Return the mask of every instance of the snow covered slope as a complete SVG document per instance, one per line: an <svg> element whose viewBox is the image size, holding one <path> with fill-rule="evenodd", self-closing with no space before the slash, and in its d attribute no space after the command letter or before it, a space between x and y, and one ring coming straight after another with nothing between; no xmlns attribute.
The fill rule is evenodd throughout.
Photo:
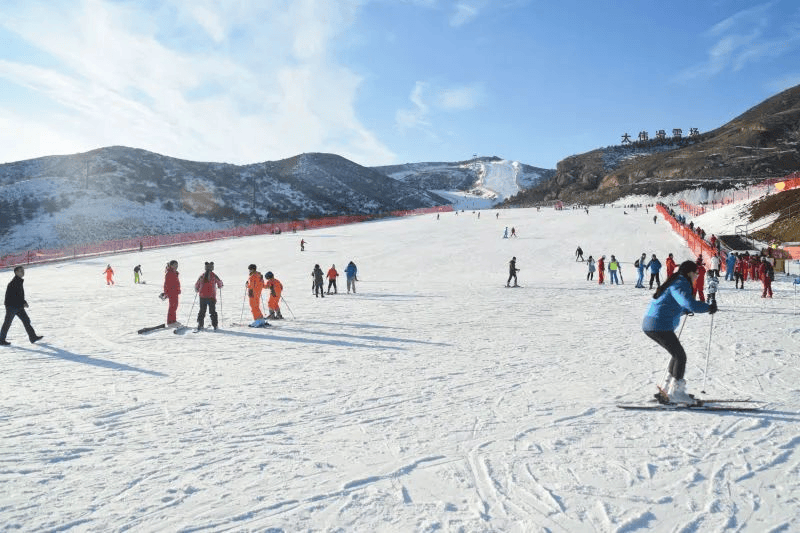
<svg viewBox="0 0 800 533"><path fill-rule="evenodd" d="M667 354L641 333L640 325L652 293L635 288L632 262L642 252L691 258L681 241L644 211L593 208L589 211L505 210L494 212L430 215L282 235L230 240L28 268L25 283L32 321L45 340L31 346L17 320L2 354L0 421L0 514L5 528L29 531L446 531L461 532L800 531L800 337L792 281L778 276L774 299L762 300L755 283L740 291L723 282L712 330L709 315L690 316L680 338L688 353L688 391L700 394L706 355L710 356L705 390L713 397L751 397L768 401L758 413L628 412L615 407L620 402L647 402L666 369ZM223 328L219 332L137 335L135 329L163 321L167 306L157 298L166 260L179 259L183 290L178 318L191 323L197 311L192 285L211 259L225 284L220 303ZM229 326L247 318L243 280L252 261L284 282L284 321L264 330ZM347 295L340 277L339 294L319 299L309 293L313 264L341 269L352 259L359 267L358 293ZM585 281L585 264L573 261L576 246L595 256L615 254L623 263L624 285L610 286ZM521 289L504 288L510 257L517 256ZM108 262L117 270L117 284L107 288L102 272ZM142 265L147 285L133 285L131 270ZM519 239L501 239L505 225L517 228Z"/></svg>

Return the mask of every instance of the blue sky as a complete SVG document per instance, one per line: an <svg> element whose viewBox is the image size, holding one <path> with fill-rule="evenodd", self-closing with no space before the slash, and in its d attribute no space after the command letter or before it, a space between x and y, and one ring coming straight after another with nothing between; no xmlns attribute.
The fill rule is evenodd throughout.
<svg viewBox="0 0 800 533"><path fill-rule="evenodd" d="M702 132L715 128L776 93L800 83L800 3L790 0L757 3L735 0L681 1L369 0L70 0L4 0L0 5L0 162L85 151L108 145L126 145L191 160L248 163L286 158L304 152L334 152L363 165L464 160L475 154L499 156L550 169L567 156L618 143L622 134L696 128Z"/></svg>

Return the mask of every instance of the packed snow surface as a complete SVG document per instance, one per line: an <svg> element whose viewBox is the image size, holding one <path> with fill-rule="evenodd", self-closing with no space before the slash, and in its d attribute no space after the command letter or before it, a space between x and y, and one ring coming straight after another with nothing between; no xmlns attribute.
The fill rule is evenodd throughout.
<svg viewBox="0 0 800 533"><path fill-rule="evenodd" d="M718 314L688 317L680 339L688 352L687 389L701 397L764 399L762 412L735 413L623 411L618 403L648 403L666 369L668 354L641 333L640 323L653 293L636 288L632 261L644 252L690 260L688 248L653 211L610 208L583 210L509 210L420 216L274 236L261 236L30 267L24 276L28 310L42 342L30 345L18 319L9 332L10 347L2 347L0 423L0 516L4 529L31 531L462 531L467 532L800 531L800 329L792 280L778 274L774 299L761 299L757 282L735 291L730 281L721 283ZM192 286L209 260L225 283L220 300L222 330L176 335L168 330L137 336L136 329L164 321L167 305L158 299L166 261L177 258L183 287L178 317L191 325L198 310ZM273 272L285 285L284 320L265 330L230 325L249 320L244 290L248 263ZM348 295L341 277L338 294L316 299L310 291L313 264L342 271L350 259L359 266L358 293ZM574 261L578 244L587 256L616 255L623 263L624 285L612 286L586 281L586 264ZM510 257L516 256L521 289L505 288ZM109 262L116 271L116 285L107 287L102 273ZM132 268L141 263L147 284L133 285ZM505 226L515 227L520 238L501 239Z"/></svg>

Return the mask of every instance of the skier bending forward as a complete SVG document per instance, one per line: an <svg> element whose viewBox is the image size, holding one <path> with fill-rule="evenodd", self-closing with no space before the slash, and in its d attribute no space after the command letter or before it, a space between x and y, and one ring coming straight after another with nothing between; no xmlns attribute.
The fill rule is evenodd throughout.
<svg viewBox="0 0 800 533"><path fill-rule="evenodd" d="M642 328L645 334L669 352L672 357L669 363L669 376L664 387L671 403L694 404L694 399L686 393L684 375L687 358L684 350L674 330L679 326L681 314L707 312L713 315L717 310L716 302L709 304L695 300L692 295L692 288L697 277L697 264L692 261L685 261L680 266L677 272L668 278L655 292L649 308L644 318Z"/></svg>

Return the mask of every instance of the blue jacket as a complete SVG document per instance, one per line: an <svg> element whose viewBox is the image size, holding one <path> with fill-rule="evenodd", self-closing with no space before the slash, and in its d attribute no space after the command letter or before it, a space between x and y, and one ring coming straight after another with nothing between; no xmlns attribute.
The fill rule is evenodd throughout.
<svg viewBox="0 0 800 533"><path fill-rule="evenodd" d="M657 259L653 259L649 262L648 266L650 270L651 274L659 273L662 266L659 260Z"/></svg>
<svg viewBox="0 0 800 533"><path fill-rule="evenodd" d="M728 271L731 271L734 267L736 262L736 258L732 253L730 254L729 254L726 260L726 266Z"/></svg>
<svg viewBox="0 0 800 533"><path fill-rule="evenodd" d="M350 263L345 269L346 276L351 278L356 276L357 272L357 268L354 263Z"/></svg>
<svg viewBox="0 0 800 533"><path fill-rule="evenodd" d="M679 325L681 315L685 312L695 313L708 311L710 306L693 298L691 283L685 276L680 275L665 291L660 297L652 301L643 321L642 327L643 331L674 331Z"/></svg>

